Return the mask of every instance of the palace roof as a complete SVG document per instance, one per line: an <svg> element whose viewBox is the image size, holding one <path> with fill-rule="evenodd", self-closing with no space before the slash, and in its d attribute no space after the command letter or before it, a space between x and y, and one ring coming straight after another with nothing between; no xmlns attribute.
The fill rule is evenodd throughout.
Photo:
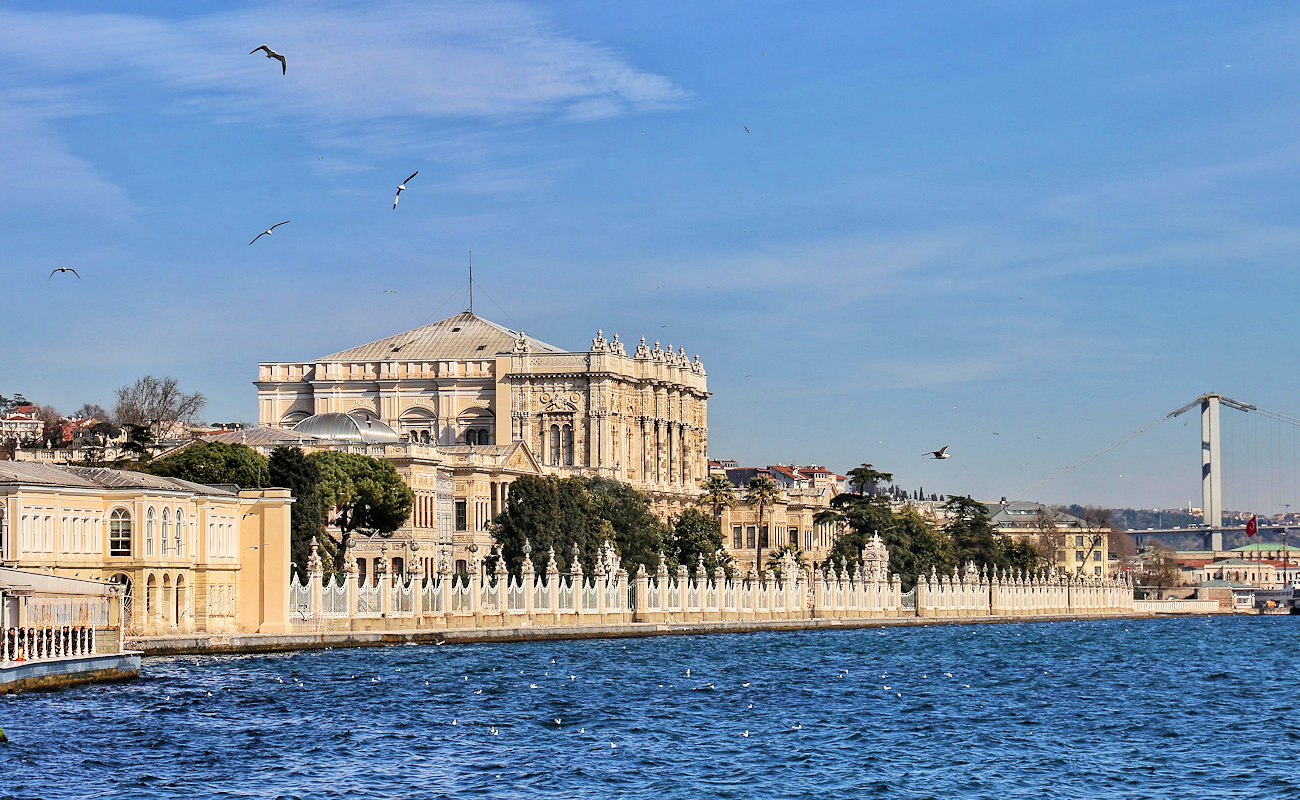
<svg viewBox="0 0 1300 800"><path fill-rule="evenodd" d="M316 359L321 362L348 362L393 360L416 361L489 359L501 352L511 351L519 337L519 333L479 317L467 311L452 317L402 333ZM531 351L539 352L562 353L562 349L525 335Z"/></svg>
<svg viewBox="0 0 1300 800"><path fill-rule="evenodd" d="M138 472L95 467L70 467L24 462L0 461L0 485L35 485L67 488L136 489L189 492L206 495L230 495L234 493L224 489L175 478L159 476Z"/></svg>

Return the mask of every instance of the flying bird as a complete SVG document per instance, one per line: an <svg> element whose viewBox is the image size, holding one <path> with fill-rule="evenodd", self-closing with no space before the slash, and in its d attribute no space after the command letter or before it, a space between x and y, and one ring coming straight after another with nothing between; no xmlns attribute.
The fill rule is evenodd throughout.
<svg viewBox="0 0 1300 800"><path fill-rule="evenodd" d="M259 234L255 239L250 242L249 247L264 235L270 235L274 229L284 224L288 224L291 220L287 220L272 226Z"/></svg>
<svg viewBox="0 0 1300 800"><path fill-rule="evenodd" d="M267 59L276 59L282 64L282 75L287 74L287 63L284 56L274 51L264 44L250 52L251 55L259 51L265 51Z"/></svg>
<svg viewBox="0 0 1300 800"><path fill-rule="evenodd" d="M750 132L747 126L744 126L744 128L745 132L749 133Z"/></svg>
<svg viewBox="0 0 1300 800"><path fill-rule="evenodd" d="M418 170L417 170L401 183L397 188L393 206L394 210L397 206L401 192L407 188L405 184L418 175Z"/></svg>
<svg viewBox="0 0 1300 800"><path fill-rule="evenodd" d="M952 456L946 452L949 446L944 446L938 450L925 453L922 456L930 456L934 459L944 459L949 458Z"/></svg>
<svg viewBox="0 0 1300 800"><path fill-rule="evenodd" d="M80 276L74 268L67 267L55 268L57 269L52 270L47 280L49 280L55 273L66 272L71 272L80 280Z"/></svg>

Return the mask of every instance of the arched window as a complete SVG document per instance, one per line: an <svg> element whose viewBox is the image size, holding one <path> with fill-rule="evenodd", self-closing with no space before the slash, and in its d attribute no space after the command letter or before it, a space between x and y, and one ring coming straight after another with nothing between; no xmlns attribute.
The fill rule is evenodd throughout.
<svg viewBox="0 0 1300 800"><path fill-rule="evenodd" d="M558 465L561 463L561 431L559 425L552 425L550 429L551 441L549 464Z"/></svg>
<svg viewBox="0 0 1300 800"><path fill-rule="evenodd" d="M404 579L405 569L404 559L400 557L396 557L392 559L392 575L395 582L399 583Z"/></svg>
<svg viewBox="0 0 1300 800"><path fill-rule="evenodd" d="M367 560L364 558L357 559L358 577L358 585L365 585L367 581Z"/></svg>
<svg viewBox="0 0 1300 800"><path fill-rule="evenodd" d="M175 553L178 557L185 555L185 542L187 531L186 527L185 516L182 510L176 509L176 522L174 539L175 545Z"/></svg>
<svg viewBox="0 0 1300 800"><path fill-rule="evenodd" d="M426 430L418 431L420 443L427 444L431 443L431 438L430 431Z"/></svg>
<svg viewBox="0 0 1300 800"><path fill-rule="evenodd" d="M166 556L170 554L171 546L171 523L170 510L164 507L161 517L161 555Z"/></svg>
<svg viewBox="0 0 1300 800"><path fill-rule="evenodd" d="M574 458L573 447L574 443L572 426L567 424L563 426L563 438L564 464L570 466L574 465Z"/></svg>
<svg viewBox="0 0 1300 800"><path fill-rule="evenodd" d="M132 555L132 529L130 513L124 508L117 508L110 513L109 536L109 556L128 557Z"/></svg>
<svg viewBox="0 0 1300 800"><path fill-rule="evenodd" d="M154 507L149 507L146 512L144 547L144 557L151 557L155 555L156 549L156 515Z"/></svg>

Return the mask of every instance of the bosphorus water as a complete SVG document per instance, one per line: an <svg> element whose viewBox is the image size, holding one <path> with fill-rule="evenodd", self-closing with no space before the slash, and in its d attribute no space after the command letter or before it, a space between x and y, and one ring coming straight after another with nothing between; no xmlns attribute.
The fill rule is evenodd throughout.
<svg viewBox="0 0 1300 800"><path fill-rule="evenodd" d="M0 723L12 740L0 749L0 795L7 798L342 797L577 797L730 798L1297 797L1300 792L1293 756L1300 741L1294 662L1300 619L1281 616L1000 624L444 646L400 646L269 655L146 659L141 681L0 698Z"/></svg>

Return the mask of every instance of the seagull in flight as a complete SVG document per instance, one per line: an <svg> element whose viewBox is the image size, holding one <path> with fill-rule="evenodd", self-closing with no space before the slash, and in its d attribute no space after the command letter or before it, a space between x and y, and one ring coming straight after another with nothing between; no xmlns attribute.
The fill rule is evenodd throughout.
<svg viewBox="0 0 1300 800"><path fill-rule="evenodd" d="M46 277L48 281L54 274L62 272L70 272L76 276L80 281L80 276L74 268L68 267L60 267L52 270L49 277Z"/></svg>
<svg viewBox="0 0 1300 800"><path fill-rule="evenodd" d="M946 452L949 446L944 446L938 450L925 453L922 456L930 456L935 460L949 458L952 456Z"/></svg>
<svg viewBox="0 0 1300 800"><path fill-rule="evenodd" d="M281 62L282 68L282 75L287 74L287 63L285 57L271 49L267 45L262 45L250 52L251 55L259 51L265 51L267 59L275 59Z"/></svg>
<svg viewBox="0 0 1300 800"><path fill-rule="evenodd" d="M418 170L417 170L401 183L397 188L393 206L394 210L397 206L401 192L407 188L405 184L418 175Z"/></svg>
<svg viewBox="0 0 1300 800"><path fill-rule="evenodd" d="M747 126L743 126L745 131L745 132L749 133L750 132Z"/></svg>
<svg viewBox="0 0 1300 800"><path fill-rule="evenodd" d="M255 239L250 242L249 247L264 235L268 235L272 234L273 230L282 225L287 224L292 220L287 220L272 226L259 234Z"/></svg>

